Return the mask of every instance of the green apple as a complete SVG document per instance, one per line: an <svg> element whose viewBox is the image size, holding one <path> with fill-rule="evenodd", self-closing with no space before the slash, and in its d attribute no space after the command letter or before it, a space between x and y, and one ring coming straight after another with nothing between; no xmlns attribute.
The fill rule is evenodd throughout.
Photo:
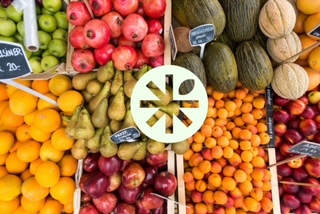
<svg viewBox="0 0 320 214"><path fill-rule="evenodd" d="M41 13L41 8L37 3L36 5L36 15L40 15Z"/></svg>
<svg viewBox="0 0 320 214"><path fill-rule="evenodd" d="M48 48L48 46L50 42L52 39L51 35L48 33L44 31L40 30L38 31L39 43L39 48L43 50L49 49Z"/></svg>
<svg viewBox="0 0 320 214"><path fill-rule="evenodd" d="M9 36L9 37L14 35L16 31L16 26L15 22L8 18L0 18L0 27L1 25L0 31L0 35L5 36Z"/></svg>
<svg viewBox="0 0 320 214"><path fill-rule="evenodd" d="M14 43L18 42L16 38L15 37L1 36L0 34L0 41L14 42Z"/></svg>
<svg viewBox="0 0 320 214"><path fill-rule="evenodd" d="M42 54L41 56L44 57L50 55L52 55L49 50L45 50Z"/></svg>
<svg viewBox="0 0 320 214"><path fill-rule="evenodd" d="M64 57L66 55L67 51L67 45L66 41L59 39L52 39L49 44L48 49L53 56L60 57Z"/></svg>
<svg viewBox="0 0 320 214"><path fill-rule="evenodd" d="M27 50L25 46L23 46L24 51L26 56L28 59L32 56L32 52L28 50Z"/></svg>
<svg viewBox="0 0 320 214"><path fill-rule="evenodd" d="M68 20L65 12L63 11L58 11L60 12L56 12L54 15L55 19L56 18L58 26L58 28L61 28L65 30L68 30Z"/></svg>
<svg viewBox="0 0 320 214"><path fill-rule="evenodd" d="M48 14L44 14L39 17L39 26L42 30L50 33L55 31L57 28L57 22L55 18L54 17L54 16Z"/></svg>
<svg viewBox="0 0 320 214"><path fill-rule="evenodd" d="M40 57L43 51L42 49L38 49L37 51L32 52L32 56L39 56Z"/></svg>
<svg viewBox="0 0 320 214"><path fill-rule="evenodd" d="M5 7L4 9L0 4L0 17L7 18Z"/></svg>
<svg viewBox="0 0 320 214"><path fill-rule="evenodd" d="M44 57L41 60L41 66L44 71L47 71L52 68L56 66L60 63L58 58L52 55L48 55Z"/></svg>
<svg viewBox="0 0 320 214"><path fill-rule="evenodd" d="M41 62L42 58L37 56L33 56L28 59L28 60L33 73L37 74L38 73L42 73L44 71L41 65Z"/></svg>
<svg viewBox="0 0 320 214"><path fill-rule="evenodd" d="M21 22L18 22L16 26L17 28L17 30L22 37L26 36L25 35L24 21L19 21Z"/></svg>
<svg viewBox="0 0 320 214"><path fill-rule="evenodd" d="M52 38L55 39L61 39L67 42L68 38L68 32L65 30L61 28L59 28L55 30L52 34Z"/></svg>
<svg viewBox="0 0 320 214"><path fill-rule="evenodd" d="M24 37L22 37L17 31L14 35L14 36L18 41L19 43L23 44L24 42Z"/></svg>
<svg viewBox="0 0 320 214"><path fill-rule="evenodd" d="M19 11L15 9L15 8L12 4L10 5L6 8L6 13L7 17L11 19L12 20L17 23L18 22L22 20L23 18L23 11L20 11L19 13Z"/></svg>
<svg viewBox="0 0 320 214"><path fill-rule="evenodd" d="M41 9L41 13L39 13L39 15L44 14L54 15L54 12L51 12L46 9L47 8L42 7Z"/></svg>
<svg viewBox="0 0 320 214"><path fill-rule="evenodd" d="M44 8L49 11L52 12L57 12L61 10L63 3L63 1L61 0L43 0L42 3Z"/></svg>

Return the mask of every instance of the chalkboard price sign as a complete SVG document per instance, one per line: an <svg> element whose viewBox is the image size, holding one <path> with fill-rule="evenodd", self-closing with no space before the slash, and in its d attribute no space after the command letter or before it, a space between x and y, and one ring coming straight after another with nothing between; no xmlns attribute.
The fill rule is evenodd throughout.
<svg viewBox="0 0 320 214"><path fill-rule="evenodd" d="M189 34L189 38L191 46L200 46L201 44L205 44L213 40L214 40L215 34L215 27L211 24L206 24L202 25L192 29Z"/></svg>
<svg viewBox="0 0 320 214"><path fill-rule="evenodd" d="M320 158L320 144L308 141L303 141L299 143L290 148L289 151L291 153L295 153L309 156L314 157Z"/></svg>
<svg viewBox="0 0 320 214"><path fill-rule="evenodd" d="M0 80L14 79L15 78L23 76L28 74L32 71L25 53L22 45L21 44L8 42L1 41L0 44Z"/></svg>
<svg viewBox="0 0 320 214"><path fill-rule="evenodd" d="M140 138L140 132L137 128L133 127L130 127L120 130L112 135L111 138L112 141L118 144L120 143L127 142L133 142L137 141L138 138Z"/></svg>
<svg viewBox="0 0 320 214"><path fill-rule="evenodd" d="M313 30L308 33L308 35L315 37L318 39L320 39L320 25L319 25L317 26L313 29Z"/></svg>

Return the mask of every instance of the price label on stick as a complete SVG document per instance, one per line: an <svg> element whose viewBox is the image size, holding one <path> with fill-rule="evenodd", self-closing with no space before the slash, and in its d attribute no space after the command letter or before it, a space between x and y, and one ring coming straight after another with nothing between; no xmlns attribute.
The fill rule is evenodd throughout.
<svg viewBox="0 0 320 214"><path fill-rule="evenodd" d="M111 140L117 144L125 142L133 142L137 141L137 140L140 136L140 132L137 128L133 127L130 127L120 130L112 135L111 136Z"/></svg>
<svg viewBox="0 0 320 214"><path fill-rule="evenodd" d="M0 80L5 80L12 79L24 76L31 73L32 70L30 66L22 45L21 44L8 42L1 41L0 44Z"/></svg>
<svg viewBox="0 0 320 214"><path fill-rule="evenodd" d="M308 141L301 141L301 142L291 147L289 150L290 153L295 153L309 156L314 157L320 158L320 144Z"/></svg>
<svg viewBox="0 0 320 214"><path fill-rule="evenodd" d="M312 30L308 33L306 33L310 36L314 37L316 39L320 39L320 25L317 26Z"/></svg>
<svg viewBox="0 0 320 214"><path fill-rule="evenodd" d="M190 30L189 35L189 39L191 46L200 46L201 50L200 51L200 58L202 59L205 47L206 44L214 40L215 36L215 29L214 25L210 24L206 24L199 26Z"/></svg>

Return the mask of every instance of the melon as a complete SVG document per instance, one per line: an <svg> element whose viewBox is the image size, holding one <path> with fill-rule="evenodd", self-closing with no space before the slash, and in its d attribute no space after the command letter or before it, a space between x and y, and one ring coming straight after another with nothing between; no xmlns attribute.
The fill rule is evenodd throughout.
<svg viewBox="0 0 320 214"><path fill-rule="evenodd" d="M288 62L289 63L284 63L280 65L274 69L274 77L271 83L272 88L275 93L282 98L294 100L300 98L307 90L309 86L309 77L307 73L304 68L297 64L296 63Z"/></svg>

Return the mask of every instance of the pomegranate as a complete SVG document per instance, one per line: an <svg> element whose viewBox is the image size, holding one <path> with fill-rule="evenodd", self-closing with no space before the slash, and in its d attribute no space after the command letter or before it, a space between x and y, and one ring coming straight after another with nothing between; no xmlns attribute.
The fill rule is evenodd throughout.
<svg viewBox="0 0 320 214"><path fill-rule="evenodd" d="M115 46L109 43L108 44L100 48L96 49L94 49L94 57L97 63L102 66L106 64L107 62L111 60L111 57L113 50L114 52Z"/></svg>
<svg viewBox="0 0 320 214"><path fill-rule="evenodd" d="M138 42L143 40L147 34L148 32L148 25L144 18L140 15L136 13L134 13L129 15L124 19L122 27L122 31L125 38L131 41Z"/></svg>
<svg viewBox="0 0 320 214"><path fill-rule="evenodd" d="M111 38L115 38L119 37L122 33L122 29L121 29L124 18L117 12L116 11L112 11L104 15L101 19L103 21L109 26L111 33Z"/></svg>
<svg viewBox="0 0 320 214"><path fill-rule="evenodd" d="M141 45L141 49L145 56L148 57L156 57L161 56L164 52L164 46L165 48L164 40L159 34L153 33L148 33L143 40Z"/></svg>
<svg viewBox="0 0 320 214"><path fill-rule="evenodd" d="M90 46L86 41L84 37L83 30L84 29L83 26L76 26L70 31L69 36L69 41L72 47L76 49L85 49L90 48Z"/></svg>
<svg viewBox="0 0 320 214"><path fill-rule="evenodd" d="M163 30L163 28L162 24L159 19L149 19L148 21L147 19L148 29L148 33L153 33L162 34Z"/></svg>
<svg viewBox="0 0 320 214"><path fill-rule="evenodd" d="M136 65L135 64L134 68L139 68L144 65L148 65L150 60L150 59L143 54L141 50L137 50L138 57Z"/></svg>
<svg viewBox="0 0 320 214"><path fill-rule="evenodd" d="M154 68L160 66L164 65L164 54L161 55L157 57L151 57L150 60L150 66Z"/></svg>
<svg viewBox="0 0 320 214"><path fill-rule="evenodd" d="M143 8L146 15L152 18L158 18L162 17L165 13L166 7L166 0L144 0L143 3Z"/></svg>
<svg viewBox="0 0 320 214"><path fill-rule="evenodd" d="M91 51L87 49L76 49L73 53L71 58L71 62L74 69L79 72L82 73L87 73L91 71L95 68L96 63L92 51Z"/></svg>
<svg viewBox="0 0 320 214"><path fill-rule="evenodd" d="M108 26L105 22L99 19L92 19L94 20L90 20L84 27L84 31L83 31L85 39L90 46L94 48L100 48L104 46L109 43L111 36L110 28Z"/></svg>
<svg viewBox="0 0 320 214"><path fill-rule="evenodd" d="M100 17L106 14L111 11L113 6L112 4L112 0L88 0L88 2L92 11L92 12L96 17Z"/></svg>
<svg viewBox="0 0 320 214"><path fill-rule="evenodd" d="M119 12L122 16L126 16L130 14L135 13L138 9L139 5L139 1L137 0L114 0L113 3L113 4L115 11Z"/></svg>
<svg viewBox="0 0 320 214"><path fill-rule="evenodd" d="M125 71L128 70L132 70L136 64L138 58L136 50L132 47L128 46L119 46L113 51L112 55L112 59L114 63L114 65L117 69Z"/></svg>
<svg viewBox="0 0 320 214"><path fill-rule="evenodd" d="M77 1L74 1L70 2L67 8L67 18L69 22L73 25L78 26L82 26L92 19L87 7L84 2Z"/></svg>
<svg viewBox="0 0 320 214"><path fill-rule="evenodd" d="M134 48L137 46L136 42L132 41L129 40L125 38L123 34L118 38L118 44L116 45L121 46L125 46L123 45L128 46L130 46Z"/></svg>

